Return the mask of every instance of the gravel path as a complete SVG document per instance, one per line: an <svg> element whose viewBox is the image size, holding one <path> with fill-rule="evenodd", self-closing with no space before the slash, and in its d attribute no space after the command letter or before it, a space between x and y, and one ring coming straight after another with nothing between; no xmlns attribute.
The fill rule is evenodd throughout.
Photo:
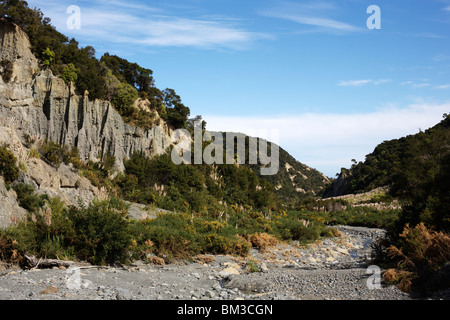
<svg viewBox="0 0 450 320"><path fill-rule="evenodd" d="M8 269L0 272L0 300L18 299L23 300L171 300L179 299L188 300L212 299L217 300L306 300L310 299L353 300L410 300L410 297L393 286L387 286L381 282L377 287L375 280L378 273L368 272L367 260L370 256L370 242L383 234L383 230L343 226L339 228L343 235L337 238L327 239L304 248L293 245L279 245L262 253L252 248L250 257L240 258L229 256L202 256L195 262L189 263L181 262L163 266L148 264L138 261L132 265L121 268L72 268L36 269L32 270ZM249 260L253 267L257 267L259 272L248 272Z"/></svg>

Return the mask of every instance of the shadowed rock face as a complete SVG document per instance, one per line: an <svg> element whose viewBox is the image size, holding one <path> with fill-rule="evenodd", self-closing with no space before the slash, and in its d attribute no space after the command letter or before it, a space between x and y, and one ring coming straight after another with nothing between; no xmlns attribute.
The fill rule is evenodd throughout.
<svg viewBox="0 0 450 320"><path fill-rule="evenodd" d="M12 61L13 67L11 80L7 82L0 78L0 126L13 127L17 130L20 137L25 134L42 139L46 138L62 145L77 146L81 159L88 160L94 160L107 153L115 156L117 169L123 170L123 159L128 158L136 151L143 151L152 156L163 153L171 144L170 137L171 131L165 123L145 131L139 128L126 124L108 101L97 100L91 101L86 91L84 95L76 95L74 85L66 85L62 79L54 76L50 70L40 71L38 62L30 50L30 45L27 35L16 26L0 19L0 41L2 45L0 51L0 60Z"/></svg>

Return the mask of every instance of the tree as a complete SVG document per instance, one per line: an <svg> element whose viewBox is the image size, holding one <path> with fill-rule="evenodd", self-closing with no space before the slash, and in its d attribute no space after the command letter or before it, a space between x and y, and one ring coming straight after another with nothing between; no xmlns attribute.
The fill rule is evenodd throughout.
<svg viewBox="0 0 450 320"><path fill-rule="evenodd" d="M42 63L46 66L48 67L54 62L55 58L55 54L51 49L47 47L42 53Z"/></svg>
<svg viewBox="0 0 450 320"><path fill-rule="evenodd" d="M106 99L106 82L105 78L107 70L95 57L95 51L92 47L88 47L77 50L73 61L67 61L67 63L73 63L76 68L79 69L78 77L76 82L76 86L79 93L83 94L86 89L89 93L90 99Z"/></svg>
<svg viewBox="0 0 450 320"><path fill-rule="evenodd" d="M206 128L206 121L202 120L202 116L200 115L198 115L194 118L192 118L188 119L186 124L188 130L194 130L195 126L196 123L200 125L202 130L205 130Z"/></svg>
<svg viewBox="0 0 450 320"><path fill-rule="evenodd" d="M450 229L450 209L449 205L450 193L450 117L448 117L436 126L424 132L417 134L414 139L409 139L407 151L394 175L394 183L391 190L393 194L399 196L404 200L405 204L399 220L397 232L401 230L405 224L416 225L423 221L427 227L431 227L448 232Z"/></svg>
<svg viewBox="0 0 450 320"><path fill-rule="evenodd" d="M123 116L129 116L133 113L134 109L133 105L135 101L138 97L138 94L135 88L130 85L126 83L120 83L117 93L113 98L112 101L117 111Z"/></svg>
<svg viewBox="0 0 450 320"><path fill-rule="evenodd" d="M63 70L61 74L62 79L64 80L66 84L71 83L75 83L78 77L78 74L79 70L71 63L69 63Z"/></svg>
<svg viewBox="0 0 450 320"><path fill-rule="evenodd" d="M134 88L140 92L145 92L150 93L151 89L154 85L154 81L152 76L153 72L152 70L144 68L140 66L136 63L132 63L124 59L114 55L110 55L109 53L105 53L101 58L101 62L103 62L113 73L120 81L123 81L134 87Z"/></svg>
<svg viewBox="0 0 450 320"><path fill-rule="evenodd" d="M164 105L165 103L167 113L168 121L176 128L186 128L186 124L188 117L190 114L190 109L183 104L182 104L180 96L176 94L175 90L168 88L163 91L164 96L163 101Z"/></svg>

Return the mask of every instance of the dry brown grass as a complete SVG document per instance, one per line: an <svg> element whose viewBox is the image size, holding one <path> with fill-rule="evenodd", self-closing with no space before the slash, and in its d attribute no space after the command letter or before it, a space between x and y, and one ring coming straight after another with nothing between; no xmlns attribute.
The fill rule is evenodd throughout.
<svg viewBox="0 0 450 320"><path fill-rule="evenodd" d="M388 283L395 283L399 289L405 292L411 292L412 290L413 281L417 278L414 272L406 271L395 269L388 269L383 275L384 280Z"/></svg>
<svg viewBox="0 0 450 320"><path fill-rule="evenodd" d="M147 258L147 261L152 264L157 265L165 265L165 262L163 258L158 257L154 256L151 256Z"/></svg>
<svg viewBox="0 0 450 320"><path fill-rule="evenodd" d="M341 237L343 235L341 231L336 228L330 228L331 233L333 237Z"/></svg>
<svg viewBox="0 0 450 320"><path fill-rule="evenodd" d="M247 236L247 240L255 247L259 249L262 252L266 252L267 248L275 246L279 243L275 236L271 235L267 233L255 233Z"/></svg>
<svg viewBox="0 0 450 320"><path fill-rule="evenodd" d="M438 232L430 230L422 223L413 228L407 224L400 236L402 240L399 246L391 246L387 249L387 253L390 258L398 260L397 268L388 270L383 274L383 278L389 283L393 283L398 284L399 288L407 292L412 292L416 286L425 287L427 284L446 262L450 261L450 235L442 232Z"/></svg>
<svg viewBox="0 0 450 320"><path fill-rule="evenodd" d="M200 263L205 264L212 262L216 260L213 255L207 255L201 254L194 257L194 260Z"/></svg>

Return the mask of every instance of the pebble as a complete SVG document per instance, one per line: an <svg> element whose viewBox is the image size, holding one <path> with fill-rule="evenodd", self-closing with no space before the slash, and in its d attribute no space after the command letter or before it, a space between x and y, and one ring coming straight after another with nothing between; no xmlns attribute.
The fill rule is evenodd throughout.
<svg viewBox="0 0 450 320"><path fill-rule="evenodd" d="M132 296L129 290L127 289L120 288L116 288L117 292L116 296L117 300L131 300L132 298Z"/></svg>
<svg viewBox="0 0 450 320"><path fill-rule="evenodd" d="M213 292L214 291L208 290L205 292L205 296L208 298L213 298L217 295Z"/></svg>

